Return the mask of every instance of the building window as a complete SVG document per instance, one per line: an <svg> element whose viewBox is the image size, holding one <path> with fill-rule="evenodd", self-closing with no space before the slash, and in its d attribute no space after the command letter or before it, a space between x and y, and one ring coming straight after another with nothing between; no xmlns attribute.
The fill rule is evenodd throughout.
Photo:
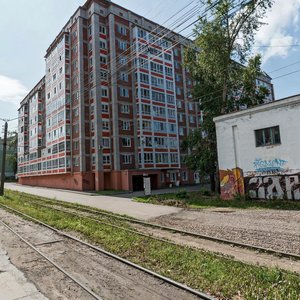
<svg viewBox="0 0 300 300"><path fill-rule="evenodd" d="M174 85L172 81L166 81L166 84L167 90L173 91L174 89Z"/></svg>
<svg viewBox="0 0 300 300"><path fill-rule="evenodd" d="M103 121L102 122L102 129L105 130L109 130L109 121L107 120Z"/></svg>
<svg viewBox="0 0 300 300"><path fill-rule="evenodd" d="M130 106L128 104L125 104L121 105L121 113L125 114L129 114L130 112Z"/></svg>
<svg viewBox="0 0 300 300"><path fill-rule="evenodd" d="M175 48L177 49L174 49L174 54L175 56L179 56L179 49Z"/></svg>
<svg viewBox="0 0 300 300"><path fill-rule="evenodd" d="M126 27L119 25L117 25L117 29L118 33L120 33L122 35L126 36L127 35L127 31Z"/></svg>
<svg viewBox="0 0 300 300"><path fill-rule="evenodd" d="M139 67L147 70L149 69L148 62L149 61L143 58L139 58L138 63L139 61Z"/></svg>
<svg viewBox="0 0 300 300"><path fill-rule="evenodd" d="M101 39L99 43L100 49L106 49L107 48L106 43L106 41L102 40Z"/></svg>
<svg viewBox="0 0 300 300"><path fill-rule="evenodd" d="M182 76L178 74L175 75L176 82L182 82Z"/></svg>
<svg viewBox="0 0 300 300"><path fill-rule="evenodd" d="M123 56L124 57L120 57L119 60L119 64L123 65L127 64L127 58Z"/></svg>
<svg viewBox="0 0 300 300"><path fill-rule="evenodd" d="M122 130L127 131L131 130L130 129L130 121L121 121L121 126Z"/></svg>
<svg viewBox="0 0 300 300"><path fill-rule="evenodd" d="M171 157L171 163L178 163L178 154L174 154L172 153L170 157Z"/></svg>
<svg viewBox="0 0 300 300"><path fill-rule="evenodd" d="M140 81L143 83L149 84L149 75L148 74L140 73Z"/></svg>
<svg viewBox="0 0 300 300"><path fill-rule="evenodd" d="M168 76L173 77L173 72L172 68L168 67L165 67L165 72L167 77Z"/></svg>
<svg viewBox="0 0 300 300"><path fill-rule="evenodd" d="M180 69L180 64L177 60L176 62L175 60L174 65L176 69Z"/></svg>
<svg viewBox="0 0 300 300"><path fill-rule="evenodd" d="M160 102L164 103L165 101L165 94L159 92L153 91L152 92L152 100L159 102Z"/></svg>
<svg viewBox="0 0 300 300"><path fill-rule="evenodd" d="M255 131L256 147L259 147L272 145L281 144L281 142L279 126L276 126L272 127L256 130Z"/></svg>
<svg viewBox="0 0 300 300"><path fill-rule="evenodd" d="M102 141L102 147L105 148L110 148L110 139L108 138L103 138Z"/></svg>
<svg viewBox="0 0 300 300"><path fill-rule="evenodd" d="M159 64L152 62L150 63L151 69L151 71L158 73L163 74L163 66Z"/></svg>
<svg viewBox="0 0 300 300"><path fill-rule="evenodd" d="M141 98L148 99L150 99L150 91L147 89L143 89L142 87L141 92Z"/></svg>
<svg viewBox="0 0 300 300"><path fill-rule="evenodd" d="M175 97L171 95L167 95L167 102L170 104L175 104Z"/></svg>
<svg viewBox="0 0 300 300"><path fill-rule="evenodd" d="M103 164L106 165L111 163L110 155L103 155Z"/></svg>
<svg viewBox="0 0 300 300"><path fill-rule="evenodd" d="M106 27L105 27L101 25L100 24L99 31L101 34L106 34Z"/></svg>
<svg viewBox="0 0 300 300"><path fill-rule="evenodd" d="M120 96L123 97L127 97L128 99L129 95L129 90L125 88L120 88Z"/></svg>
<svg viewBox="0 0 300 300"><path fill-rule="evenodd" d="M142 104L142 114L147 115L151 115L151 106L146 104Z"/></svg>
<svg viewBox="0 0 300 300"><path fill-rule="evenodd" d="M121 141L122 147L131 147L131 138L125 137L127 138L122 138L121 140L122 142Z"/></svg>
<svg viewBox="0 0 300 300"><path fill-rule="evenodd" d="M103 104L101 105L102 109L101 108L102 112L103 113L108 113L109 112L109 108L108 104Z"/></svg>
<svg viewBox="0 0 300 300"><path fill-rule="evenodd" d="M184 136L184 128L183 127L179 127L179 134L180 136Z"/></svg>
<svg viewBox="0 0 300 300"><path fill-rule="evenodd" d="M101 96L104 97L108 97L108 89L107 88L103 88L102 86L101 92Z"/></svg>
<svg viewBox="0 0 300 300"><path fill-rule="evenodd" d="M170 182L175 182L177 178L176 173L174 172L170 172L169 174L170 178Z"/></svg>
<svg viewBox="0 0 300 300"><path fill-rule="evenodd" d="M100 63L102 64L106 64L107 62L107 57L105 56L100 55Z"/></svg>
<svg viewBox="0 0 300 300"><path fill-rule="evenodd" d="M108 74L106 70L101 69L100 72L100 78L104 80L107 80L108 76Z"/></svg>
<svg viewBox="0 0 300 300"><path fill-rule="evenodd" d="M77 117L79 116L79 109L77 106L74 110L74 116Z"/></svg>
<svg viewBox="0 0 300 300"><path fill-rule="evenodd" d="M144 162L147 163L153 163L153 153L144 153Z"/></svg>
<svg viewBox="0 0 300 300"><path fill-rule="evenodd" d="M165 53L164 56L165 60L171 61L172 60L172 56L169 54Z"/></svg>
<svg viewBox="0 0 300 300"><path fill-rule="evenodd" d="M73 163L75 167L78 167L79 165L79 157L75 157L74 159L73 157Z"/></svg>
<svg viewBox="0 0 300 300"><path fill-rule="evenodd" d="M132 162L132 155L122 155L122 160L123 164L131 164Z"/></svg>
<svg viewBox="0 0 300 300"><path fill-rule="evenodd" d="M123 41L118 41L118 45L119 49L120 49L125 51L127 48L127 43Z"/></svg>
<svg viewBox="0 0 300 300"><path fill-rule="evenodd" d="M142 129L146 131L152 131L152 122L147 120L143 120L142 123Z"/></svg>
<svg viewBox="0 0 300 300"><path fill-rule="evenodd" d="M123 72L120 74L120 79L123 81L128 82L128 74Z"/></svg>

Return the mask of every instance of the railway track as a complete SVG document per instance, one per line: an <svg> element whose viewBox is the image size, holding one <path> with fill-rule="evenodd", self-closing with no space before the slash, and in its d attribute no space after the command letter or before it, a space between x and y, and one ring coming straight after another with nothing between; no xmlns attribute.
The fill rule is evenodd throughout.
<svg viewBox="0 0 300 300"><path fill-rule="evenodd" d="M174 244L175 243L168 240L155 237L152 235L148 235L136 230L131 230L111 223L111 220L117 220L125 222L137 224L139 225L170 232L187 236L190 236L195 238L209 240L215 242L248 249L253 251L265 253L296 260L300 260L300 255L293 253L288 253L281 251L275 250L270 248L266 248L253 245L215 237L206 235L184 230L181 230L177 228L165 226L153 223L147 222L113 214L83 207L79 207L68 203L62 203L58 200L54 207L54 205L47 203L47 205L39 203L40 201L30 200L28 201L34 202L38 205L71 214L80 215L83 217L91 219L94 221L122 230L132 231L133 233L148 237L149 238L158 240ZM104 222L103 220L99 220L98 217L103 217L109 220L108 222ZM83 212L88 213L92 215L93 217L81 214ZM57 206L63 207L64 209L57 208ZM69 208L73 211L68 211ZM46 202L48 200L42 200ZM93 218L96 216L98 218Z"/></svg>
<svg viewBox="0 0 300 300"><path fill-rule="evenodd" d="M211 296L168 278L127 260L96 246L81 240L71 235L65 233L51 226L20 211L3 204L0 204L0 206L6 210L22 217L26 219L34 222L48 229L57 234L61 237L64 238L88 248L102 255L104 255L128 266L151 276L171 286L173 286L180 290L202 299L212 300L216 298L211 297ZM29 247L41 256L62 273L90 295L95 299L102 299L102 297L97 294L90 288L72 275L68 272L61 266L41 251L35 246L27 239L21 235L9 225L0 219L0 223L11 232L15 235ZM41 206L46 206L50 208L50 206L44 205Z"/></svg>

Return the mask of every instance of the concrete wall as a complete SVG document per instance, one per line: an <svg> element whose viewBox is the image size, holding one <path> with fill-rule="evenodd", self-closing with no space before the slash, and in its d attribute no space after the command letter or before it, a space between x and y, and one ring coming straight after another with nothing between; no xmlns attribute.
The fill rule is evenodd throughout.
<svg viewBox="0 0 300 300"><path fill-rule="evenodd" d="M244 111L219 117L215 119L217 132L218 152L220 175L222 197L226 199L230 198L235 194L243 191L240 186L240 192L236 187L242 185L240 181L244 179L245 190L251 198L284 198L300 200L300 155L299 151L300 147L300 95ZM279 126L280 130L281 144L269 146L256 147L255 130L271 127Z"/></svg>

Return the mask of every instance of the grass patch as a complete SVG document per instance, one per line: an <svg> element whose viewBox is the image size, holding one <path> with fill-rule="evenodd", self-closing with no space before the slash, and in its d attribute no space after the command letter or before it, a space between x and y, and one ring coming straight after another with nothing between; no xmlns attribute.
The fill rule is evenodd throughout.
<svg viewBox="0 0 300 300"><path fill-rule="evenodd" d="M103 190L105 191L101 191L95 192L95 194L102 195L110 196L110 195L114 196L112 195L125 194L130 192L123 190Z"/></svg>
<svg viewBox="0 0 300 300"><path fill-rule="evenodd" d="M231 299L239 295L244 299L285 299L298 300L300 293L300 277L296 274L287 272L274 268L252 266L207 252L177 245L173 245L158 241L122 230L117 230L109 226L97 223L84 217L76 216L46 208L37 207L36 202L39 197L10 191L4 197L0 197L0 202L6 205L21 211L54 227L61 230L77 232L81 234L91 242L101 245L105 249L161 274L200 290L207 292L224 299ZM44 198L44 200L54 203L57 201Z"/></svg>
<svg viewBox="0 0 300 300"><path fill-rule="evenodd" d="M182 207L191 208L207 208L218 207L227 208L256 209L260 208L269 209L292 210L300 210L300 201L278 200L256 200L248 199L245 197L237 197L231 200L223 200L216 196L212 195L207 191L191 192L187 192L184 190L182 190L177 193L173 193L149 196L137 197L133 198L137 202L165 205Z"/></svg>

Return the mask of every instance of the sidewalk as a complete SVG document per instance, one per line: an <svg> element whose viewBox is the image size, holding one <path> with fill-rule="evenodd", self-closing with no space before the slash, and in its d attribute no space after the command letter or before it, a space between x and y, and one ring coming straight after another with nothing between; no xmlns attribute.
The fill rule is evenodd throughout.
<svg viewBox="0 0 300 300"><path fill-rule="evenodd" d="M47 300L47 298L42 295L36 288L35 286L26 279L23 273L13 266L9 259L5 250L4 251L0 243L0 300L21 300L19 299L26 300Z"/></svg>
<svg viewBox="0 0 300 300"><path fill-rule="evenodd" d="M132 199L121 195L116 196L92 195L84 193L75 193L71 191L53 189L27 186L25 186L13 183L5 183L5 189L15 190L18 191L58 200L85 205L108 211L115 213L127 215L138 219L147 220L161 216L176 213L182 210L180 208L142 203L133 202Z"/></svg>

